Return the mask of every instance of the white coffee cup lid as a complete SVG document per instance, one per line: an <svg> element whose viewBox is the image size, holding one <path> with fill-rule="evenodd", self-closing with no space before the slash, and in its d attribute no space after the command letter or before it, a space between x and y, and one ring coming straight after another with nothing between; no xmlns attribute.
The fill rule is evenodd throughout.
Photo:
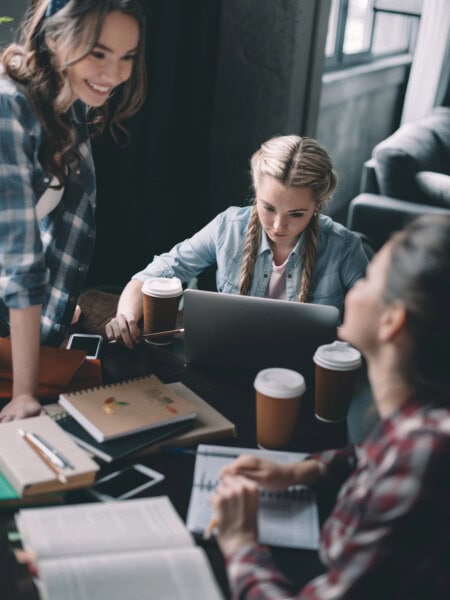
<svg viewBox="0 0 450 600"><path fill-rule="evenodd" d="M273 397L280 398L292 398L300 395L304 393L306 389L304 378L301 374L293 370L282 368L267 368L257 373L254 383L255 389L262 394Z"/></svg>
<svg viewBox="0 0 450 600"><path fill-rule="evenodd" d="M321 367L341 371L353 370L357 368L362 364L361 353L349 344L345 342L337 341L324 345L318 347L313 357L314 362Z"/></svg>
<svg viewBox="0 0 450 600"><path fill-rule="evenodd" d="M145 281L142 287L142 292L148 295L160 297L174 297L182 294L183 290L181 280L175 277L173 278L152 278Z"/></svg>

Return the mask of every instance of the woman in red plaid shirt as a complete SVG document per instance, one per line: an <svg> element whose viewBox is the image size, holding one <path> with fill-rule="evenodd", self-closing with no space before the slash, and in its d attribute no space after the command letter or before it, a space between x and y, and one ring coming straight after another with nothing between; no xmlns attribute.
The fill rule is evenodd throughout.
<svg viewBox="0 0 450 600"><path fill-rule="evenodd" d="M290 598L332 600L336 599L373 600L429 598L433 600L450 598L450 372L448 345L450 341L450 218L425 216L412 223L383 247L369 265L366 276L347 295L341 337L362 351L367 359L369 377L380 421L361 447L321 453L294 465L279 465L244 455L223 471L221 482L212 498L218 525L218 542L225 556L233 598L258 600ZM267 548L257 544L258 485L275 490L299 483L312 485L340 475L342 485L334 510L322 528L320 554L325 572L299 590L280 573Z"/></svg>

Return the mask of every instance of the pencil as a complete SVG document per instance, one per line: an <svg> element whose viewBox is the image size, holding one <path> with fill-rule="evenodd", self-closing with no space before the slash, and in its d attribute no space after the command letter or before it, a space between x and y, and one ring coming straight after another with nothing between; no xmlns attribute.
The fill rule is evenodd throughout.
<svg viewBox="0 0 450 600"><path fill-rule="evenodd" d="M140 335L141 339L146 339L146 338L163 336L167 335L171 335L179 333L184 333L184 328L178 328L176 329L158 332L144 334Z"/></svg>
<svg viewBox="0 0 450 600"><path fill-rule="evenodd" d="M55 474L57 478L61 483L66 484L68 481L66 477L57 466L53 464L33 441L34 440L30 439L26 432L21 429L18 430L19 433L32 449L46 464Z"/></svg>
<svg viewBox="0 0 450 600"><path fill-rule="evenodd" d="M216 518L212 518L208 526L204 532L203 535L203 539L205 540L209 540L214 530L217 528L218 522Z"/></svg>
<svg viewBox="0 0 450 600"><path fill-rule="evenodd" d="M141 334L139 337L140 340L147 339L155 337L155 338L169 335L173 335L179 333L184 333L184 328L178 328L176 329L171 330L149 333L145 334ZM117 343L117 340L109 340L108 344L112 344Z"/></svg>

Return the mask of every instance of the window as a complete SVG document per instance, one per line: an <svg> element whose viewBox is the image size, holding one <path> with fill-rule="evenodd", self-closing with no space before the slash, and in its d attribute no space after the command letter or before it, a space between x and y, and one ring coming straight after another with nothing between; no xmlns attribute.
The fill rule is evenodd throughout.
<svg viewBox="0 0 450 600"><path fill-rule="evenodd" d="M416 38L422 2L418 0L332 0L331 5L325 51L326 55L326 66L328 70L369 62L384 57L400 54L412 53Z"/></svg>

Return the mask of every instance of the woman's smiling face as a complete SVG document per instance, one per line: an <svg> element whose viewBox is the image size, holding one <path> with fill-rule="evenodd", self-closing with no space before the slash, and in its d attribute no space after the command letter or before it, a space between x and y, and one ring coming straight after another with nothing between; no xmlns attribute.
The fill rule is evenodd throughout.
<svg viewBox="0 0 450 600"><path fill-rule="evenodd" d="M88 55L67 67L67 73L73 90L73 100L79 99L89 106L97 107L103 105L107 100L114 88L129 79L131 75L139 40L139 27L137 21L132 17L117 11L107 14L103 23L97 43Z"/></svg>

